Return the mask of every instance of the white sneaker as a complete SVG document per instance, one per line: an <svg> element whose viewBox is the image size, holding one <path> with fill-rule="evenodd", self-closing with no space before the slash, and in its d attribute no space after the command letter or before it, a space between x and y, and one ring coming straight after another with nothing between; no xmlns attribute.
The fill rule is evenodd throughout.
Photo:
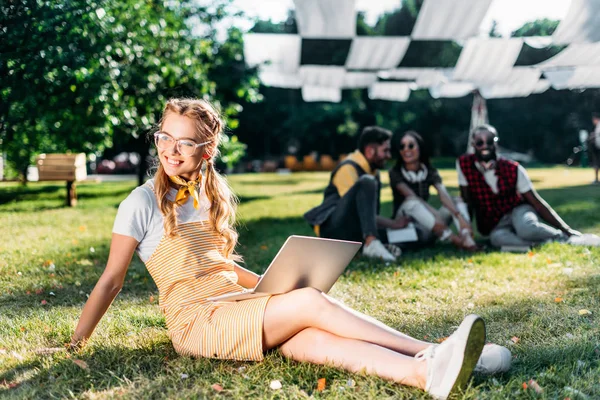
<svg viewBox="0 0 600 400"><path fill-rule="evenodd" d="M379 239L373 239L369 244L364 246L362 254L365 256L369 257L382 259L384 261L392 261L390 262L396 261L396 257L391 254L384 246Z"/></svg>
<svg viewBox="0 0 600 400"><path fill-rule="evenodd" d="M384 246L395 258L400 257L402 253L402 249L398 246L393 244L391 244L387 243L389 244L384 244Z"/></svg>
<svg viewBox="0 0 600 400"><path fill-rule="evenodd" d="M600 237L594 234L583 234L580 236L572 236L567 239L567 243L573 245L587 246L600 247Z"/></svg>
<svg viewBox="0 0 600 400"><path fill-rule="evenodd" d="M456 331L440 345L433 345L418 353L415 357L420 360L426 360L428 364L425 391L436 399L445 400L451 395L464 390L480 355L485 342L485 324L479 316L472 314L466 317Z"/></svg>
<svg viewBox="0 0 600 400"><path fill-rule="evenodd" d="M511 352L505 347L494 344L486 344L483 348L481 355L475 367L474 371L481 374L490 375L506 372L510 369L511 363Z"/></svg>

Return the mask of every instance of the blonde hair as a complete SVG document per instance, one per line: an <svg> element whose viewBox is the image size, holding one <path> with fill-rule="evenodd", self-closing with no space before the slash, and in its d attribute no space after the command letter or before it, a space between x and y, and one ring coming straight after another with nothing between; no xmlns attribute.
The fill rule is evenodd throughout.
<svg viewBox="0 0 600 400"><path fill-rule="evenodd" d="M219 155L218 146L222 137L223 123L218 112L207 101L196 99L175 99L168 100L165 106L160 123L161 127L167 117L172 114L188 117L194 122L199 142L210 142L206 147L206 151L210 158L201 160L201 168L205 163L205 190L209 201L211 205L209 214L212 228L223 237L224 244L224 254L226 258L237 260L242 259L234 251L238 238L238 233L233 229L238 201L225 179L215 170L213 160ZM171 187L169 178L159 162L155 177L155 189L161 211L164 217L164 228L167 236L177 236L177 204L173 201L169 200L167 195Z"/></svg>

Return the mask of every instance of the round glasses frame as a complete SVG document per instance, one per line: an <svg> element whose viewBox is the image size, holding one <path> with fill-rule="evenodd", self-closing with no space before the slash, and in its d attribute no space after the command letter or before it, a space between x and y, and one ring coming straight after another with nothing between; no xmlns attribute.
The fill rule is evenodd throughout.
<svg viewBox="0 0 600 400"><path fill-rule="evenodd" d="M155 143L156 147L162 150L172 149L174 145L175 147L180 154L188 157L193 155L199 147L208 144L212 142L212 140L198 144L190 140L182 139L175 139L167 133L161 132L154 133Z"/></svg>

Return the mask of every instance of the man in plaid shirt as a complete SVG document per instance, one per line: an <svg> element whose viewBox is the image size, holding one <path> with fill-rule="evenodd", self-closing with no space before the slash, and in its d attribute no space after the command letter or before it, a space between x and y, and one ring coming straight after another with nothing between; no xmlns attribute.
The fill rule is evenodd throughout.
<svg viewBox="0 0 600 400"><path fill-rule="evenodd" d="M570 228L558 215L539 195L534 189L525 169L516 162L497 156L498 133L492 125L483 125L475 129L472 144L476 153L461 155L457 161L457 169L461 195L469 207L471 213L475 214L478 229L481 234L489 237L493 246L498 247L509 246L528 247L534 244L557 240L566 241L569 237L580 233Z"/></svg>

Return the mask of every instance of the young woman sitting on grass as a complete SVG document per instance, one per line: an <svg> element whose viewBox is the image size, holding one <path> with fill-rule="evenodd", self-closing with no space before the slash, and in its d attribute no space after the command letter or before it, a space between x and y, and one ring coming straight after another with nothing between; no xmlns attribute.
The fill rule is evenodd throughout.
<svg viewBox="0 0 600 400"><path fill-rule="evenodd" d="M169 336L178 354L225 359L261 361L266 350L277 348L285 357L320 364L332 364L353 372L364 371L402 384L422 388L439 399L464 388L478 360L485 342L485 327L482 319L474 315L467 316L457 330L441 345L433 345L407 336L369 317L348 308L326 295L312 288L304 288L284 294L236 302L210 302L207 298L256 286L259 276L237 265L234 250L238 235L232 227L236 209L236 201L226 182L215 170L213 161L217 155L223 124L217 112L203 100L172 99L166 104L159 130L154 135L160 163L154 178L137 188L121 203L115 222L107 266L85 305L71 341L72 349L78 349L85 343L121 288L134 251L144 261L159 290L159 306L165 317Z"/></svg>
<svg viewBox="0 0 600 400"><path fill-rule="evenodd" d="M395 133L392 138L392 156L396 158L396 163L389 172L394 204L394 219L401 215L407 216L414 220L419 242L425 244L433 242L437 239L452 243L459 248L472 251L477 249L472 237L472 230L466 204L459 198L453 199L448 193L437 170L431 165L428 151L422 138L417 132L408 131L404 133ZM438 211L428 204L430 186L435 188L443 205ZM453 233L448 226L453 221L459 233Z"/></svg>

